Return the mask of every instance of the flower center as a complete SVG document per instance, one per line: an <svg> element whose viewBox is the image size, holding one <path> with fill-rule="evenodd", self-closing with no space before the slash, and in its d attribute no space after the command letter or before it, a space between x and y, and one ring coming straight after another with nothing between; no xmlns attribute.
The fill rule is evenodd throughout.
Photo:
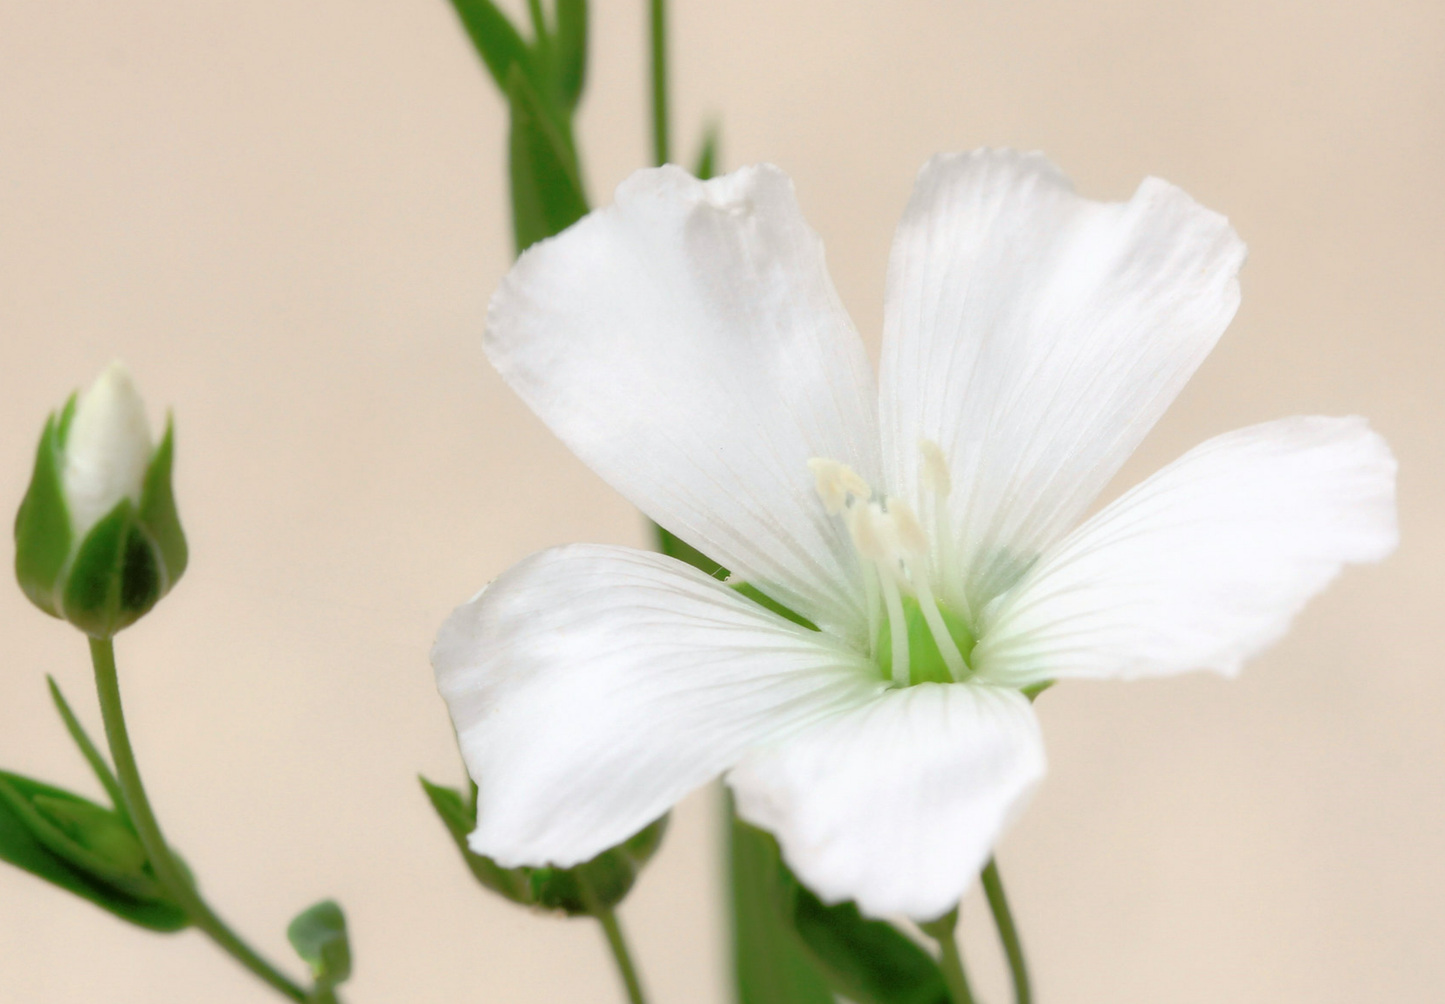
<svg viewBox="0 0 1445 1004"><path fill-rule="evenodd" d="M873 656L885 677L898 687L924 682L952 682L964 680L971 674L966 660L977 640L967 621L967 611L954 611L935 595L931 573L943 571L942 564L948 560L946 498L952 487L943 454L937 445L926 441L919 446L923 454L922 475L923 497L930 502L940 544L937 562L930 563L930 541L917 516L901 497L876 497L866 481L847 465L821 457L809 461L818 493L828 513L842 519L856 551L864 582Z"/></svg>

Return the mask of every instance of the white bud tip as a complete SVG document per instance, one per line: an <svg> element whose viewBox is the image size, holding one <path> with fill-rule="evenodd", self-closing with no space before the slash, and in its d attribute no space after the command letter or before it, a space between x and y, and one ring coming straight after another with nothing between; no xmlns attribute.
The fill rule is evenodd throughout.
<svg viewBox="0 0 1445 1004"><path fill-rule="evenodd" d="M922 480L926 490L940 497L946 497L951 491L951 478L945 456L941 448L936 442L926 439L919 441L919 449L922 456Z"/></svg>
<svg viewBox="0 0 1445 1004"><path fill-rule="evenodd" d="M118 361L111 363L79 399L66 438L62 483L76 536L83 535L125 497L138 504L153 448L143 401L126 367Z"/></svg>
<svg viewBox="0 0 1445 1004"><path fill-rule="evenodd" d="M836 515L844 509L850 495L867 501L872 495L870 487L853 469L842 463L824 458L813 458L808 461L809 469L815 477L816 489L829 515Z"/></svg>

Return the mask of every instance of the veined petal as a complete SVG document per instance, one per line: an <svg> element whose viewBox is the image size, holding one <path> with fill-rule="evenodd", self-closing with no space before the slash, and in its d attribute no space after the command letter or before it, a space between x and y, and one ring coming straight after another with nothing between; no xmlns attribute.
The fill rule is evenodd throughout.
<svg viewBox="0 0 1445 1004"><path fill-rule="evenodd" d="M889 691L867 705L842 712L785 741L750 754L728 776L742 817L776 834L786 861L808 887L829 903L855 899L863 912L874 917L900 913L922 921L938 917L955 907L986 862L997 839L1046 771L1039 726L1026 698L1016 691L973 684L923 684Z"/></svg>
<svg viewBox="0 0 1445 1004"><path fill-rule="evenodd" d="M956 535L953 590L966 586L973 610L1013 583L1029 562L1073 525L1181 389L1230 322L1239 301L1237 275L1246 250L1223 216L1200 207L1182 191L1158 179L1147 179L1128 203L1100 203L1080 198L1063 175L1041 155L982 151L935 157L922 170L894 242L888 277L881 385L881 429L891 490L917 500L920 439L939 443L952 474L951 521Z"/></svg>
<svg viewBox="0 0 1445 1004"><path fill-rule="evenodd" d="M818 502L807 460L826 456L875 479L879 469L874 381L864 350L827 274L820 240L804 222L787 175L766 164L702 183L676 167L639 171L617 189L616 202L524 254L490 303L486 352L510 385L576 454L653 520L810 620L861 642L865 617L857 566L844 529Z"/></svg>
<svg viewBox="0 0 1445 1004"><path fill-rule="evenodd" d="M471 837L472 847L505 865L576 864L623 840L668 810L680 798L732 766L748 748L867 699L882 687L856 652L826 634L799 627L675 559L619 547L574 544L533 555L514 566L444 623L431 655L440 690L448 704L469 772L479 786L478 827Z"/></svg>
<svg viewBox="0 0 1445 1004"><path fill-rule="evenodd" d="M1396 548L1395 462L1387 445L1361 418L1290 418L1247 428L1205 442L1104 509L1044 557L989 612L972 660L982 679L1017 686L1066 677L1129 678L1208 668L1233 675L1247 659L1283 635L1295 614L1349 562L1377 561Z"/></svg>

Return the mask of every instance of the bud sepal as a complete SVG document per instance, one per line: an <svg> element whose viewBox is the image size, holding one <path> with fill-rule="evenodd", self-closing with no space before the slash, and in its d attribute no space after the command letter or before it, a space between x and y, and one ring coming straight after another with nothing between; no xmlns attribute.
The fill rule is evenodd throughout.
<svg viewBox="0 0 1445 1004"><path fill-rule="evenodd" d="M161 443L151 450L141 402L123 369L111 367L79 404L74 394L61 412L49 417L39 443L33 475L16 519L16 575L27 597L46 613L66 620L93 637L108 638L142 617L173 587L185 570L189 555L171 487L175 429L169 420ZM85 442L73 443L75 427L85 425ZM95 428L111 420L119 429Z"/></svg>

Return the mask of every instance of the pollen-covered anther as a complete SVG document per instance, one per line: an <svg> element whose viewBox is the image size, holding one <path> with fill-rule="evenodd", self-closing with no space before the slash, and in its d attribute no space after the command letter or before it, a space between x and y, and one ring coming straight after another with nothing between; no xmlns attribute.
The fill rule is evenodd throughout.
<svg viewBox="0 0 1445 1004"><path fill-rule="evenodd" d="M808 461L808 467L815 477L816 489L824 504L825 510L831 515L837 515L845 509L852 497L866 501L872 498L872 490L865 480L846 464L825 458L813 458Z"/></svg>

